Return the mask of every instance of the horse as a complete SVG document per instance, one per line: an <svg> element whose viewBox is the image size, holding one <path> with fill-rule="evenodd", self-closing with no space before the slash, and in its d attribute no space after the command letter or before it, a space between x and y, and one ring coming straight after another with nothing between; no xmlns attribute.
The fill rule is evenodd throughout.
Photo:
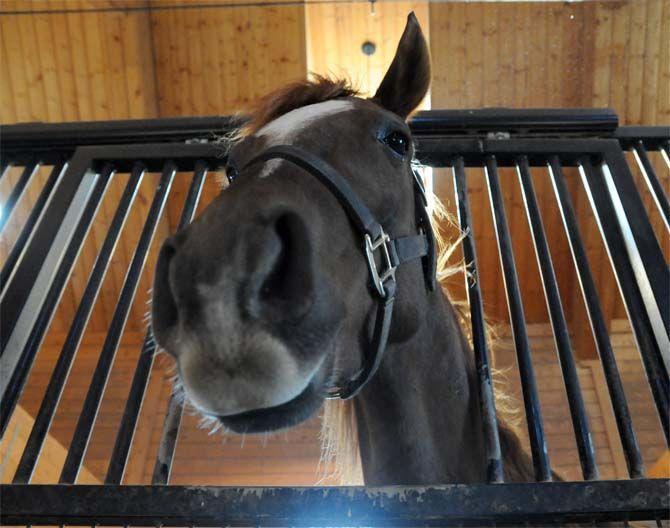
<svg viewBox="0 0 670 528"><path fill-rule="evenodd" d="M364 99L345 81L319 77L287 86L266 96L252 113L227 152L228 185L190 226L163 242L156 267L152 307L152 328L157 344L176 360L179 380L188 400L201 414L237 433L263 433L294 426L314 415L329 398L326 415L327 444L340 453L358 451L365 485L419 485L486 482L487 464L473 354L454 306L436 281L438 246L426 209L425 193L413 170L414 148L407 120L428 92L431 74L428 47L416 17L410 14L392 62L373 98ZM499 417L500 442L506 482L534 481L532 463L511 427Z"/></svg>

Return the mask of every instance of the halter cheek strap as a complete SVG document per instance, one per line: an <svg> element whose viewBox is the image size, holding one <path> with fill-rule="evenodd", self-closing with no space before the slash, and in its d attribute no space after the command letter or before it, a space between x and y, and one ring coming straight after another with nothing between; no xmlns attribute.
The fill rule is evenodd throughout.
<svg viewBox="0 0 670 528"><path fill-rule="evenodd" d="M318 179L337 199L363 239L366 260L374 288L371 293L378 298L374 329L370 349L365 351L364 364L360 371L341 386L329 390L328 397L347 399L354 397L371 379L381 363L390 331L396 288L395 271L400 264L411 260L422 259L428 287L432 290L434 286L435 253L433 236L425 208L425 194L415 172L415 187L420 187L415 193L420 234L416 235L391 239L369 209L338 171L322 159L306 150L291 145L280 145L267 148L243 167L275 159L284 159L305 170ZM421 198L424 202L418 207Z"/></svg>

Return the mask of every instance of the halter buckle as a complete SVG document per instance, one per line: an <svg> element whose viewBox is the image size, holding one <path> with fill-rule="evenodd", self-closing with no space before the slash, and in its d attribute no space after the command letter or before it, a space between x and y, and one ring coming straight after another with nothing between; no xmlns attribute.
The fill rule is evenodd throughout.
<svg viewBox="0 0 670 528"><path fill-rule="evenodd" d="M380 235L373 241L369 234L365 234L365 250L368 266L370 272L376 289L382 299L386 298L387 294L383 284L390 280L395 281L395 273L397 266L394 266L391 257L391 251L389 247L391 241L389 236L381 229ZM380 272L375 261L374 252L381 248L382 259L382 265L385 269Z"/></svg>

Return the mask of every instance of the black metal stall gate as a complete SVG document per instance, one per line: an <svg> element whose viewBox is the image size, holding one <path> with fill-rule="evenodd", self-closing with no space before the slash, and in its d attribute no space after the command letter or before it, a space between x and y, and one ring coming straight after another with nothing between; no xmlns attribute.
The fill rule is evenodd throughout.
<svg viewBox="0 0 670 528"><path fill-rule="evenodd" d="M412 123L422 163L452 169L461 228L468 234L463 243L464 256L476 270L477 263L466 184L466 167L482 167L485 171L520 375L537 483L505 484L500 456L478 282L468 281L473 337L490 467L488 484L403 488L330 487L290 488L183 487L167 485L182 409L174 399L170 402L151 486L120 485L152 364L151 341L146 339L132 382L104 485L73 485L77 477L143 265L176 170L192 172L193 178L182 210L181 227L193 218L206 173L225 164L215 137L232 126L226 118L198 118L67 124L22 124L1 127L2 176L11 165L24 168L0 215L1 230L39 163L54 167L1 271L0 335L1 400L0 425L4 434L62 292L107 185L117 170L131 174L97 258L12 483L0 486L2 525L267 525L476 525L646 520L668 519L668 480L646 478L640 452L607 329L562 167L578 167L625 305L667 442L669 433L670 307L670 274L624 153L633 150L666 228L670 230L670 209L667 197L646 153L659 150L670 166L670 127L618 127L616 114L601 110L483 110L475 111L431 111L418 114ZM584 482L552 482L537 391L498 167L517 168L570 408ZM592 441L554 271L530 173L530 166L548 168L611 400L630 480L599 481ZM32 485L30 480L118 236L144 170L162 173L113 315L58 484Z"/></svg>

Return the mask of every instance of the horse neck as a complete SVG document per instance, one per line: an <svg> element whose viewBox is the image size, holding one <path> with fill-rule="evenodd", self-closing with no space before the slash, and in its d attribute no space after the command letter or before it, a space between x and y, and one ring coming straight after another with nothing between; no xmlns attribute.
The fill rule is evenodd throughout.
<svg viewBox="0 0 670 528"><path fill-rule="evenodd" d="M453 482L483 482L486 477L484 445L472 354L460 328L454 309L442 293L438 291L428 296L428 317L417 334L408 341L400 344L389 344L382 365L373 379L355 401L361 460L366 485L403 484L431 484Z"/></svg>

